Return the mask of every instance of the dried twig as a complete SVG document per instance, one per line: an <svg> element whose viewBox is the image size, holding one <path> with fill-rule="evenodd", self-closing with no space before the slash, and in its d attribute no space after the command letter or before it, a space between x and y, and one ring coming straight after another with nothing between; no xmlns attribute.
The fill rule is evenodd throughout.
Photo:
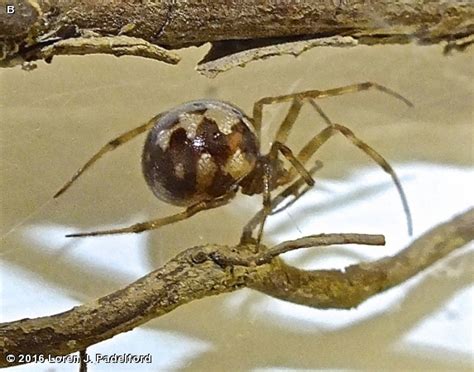
<svg viewBox="0 0 474 372"><path fill-rule="evenodd" d="M220 44L216 44L206 58L197 66L197 71L209 78L214 78L220 73L227 71L238 66L243 67L248 63L255 60L264 59L274 56L289 55L298 56L307 50L315 47L322 46L351 47L358 45L357 39L349 36L333 36L331 37L322 37L313 39L297 41L277 43L272 45L252 48L213 59L212 55Z"/></svg>
<svg viewBox="0 0 474 372"><path fill-rule="evenodd" d="M82 350L91 345L133 328L193 300L246 287L252 288L281 299L318 308L352 308L369 297L406 280L457 248L461 247L474 238L474 208L457 217L431 230L397 255L373 262L350 266L343 271L335 270L324 270L306 271L288 266L279 258L270 258L289 250L312 245L376 243L383 243L380 236L349 234L332 234L308 237L301 240L286 242L272 248L255 253L255 246L248 244L231 247L211 244L188 249L177 256L161 268L147 275L123 289L92 302L52 316L20 320L0 325L0 366L9 366L5 359L8 354L40 354L63 355Z"/></svg>
<svg viewBox="0 0 474 372"><path fill-rule="evenodd" d="M68 40L62 40L46 46L42 48L38 51L38 57L47 61L52 59L55 55L68 55L105 54L111 54L116 56L131 55L159 60L171 64L177 64L181 58L178 55L159 46L149 43L144 40L127 36L118 36L114 37L101 37L79 38Z"/></svg>
<svg viewBox="0 0 474 372"><path fill-rule="evenodd" d="M137 1L53 0L47 1L15 0L0 8L0 66L12 66L40 59L50 61L52 56L59 54L72 54L107 53L117 55L136 55L174 63L177 59L159 48L173 49L210 42L214 45L200 69L202 73L212 76L231 67L245 64L253 60L281 54L298 54L309 48L324 45L339 46L418 42L425 44L450 43L448 49L462 50L472 43L464 41L474 34L474 4L468 0L441 2L426 0L399 1L395 0L369 1L360 0L332 1L319 0L313 1L255 1L174 0L146 2ZM115 38L125 35L134 38L142 47L127 46L118 53L100 40L105 37ZM8 15L7 9L16 10Z"/></svg>
<svg viewBox="0 0 474 372"><path fill-rule="evenodd" d="M254 283L248 283L248 286L267 294L285 300L319 308L353 308L372 296L407 280L454 250L465 245L474 239L474 209L471 209L449 221L437 226L420 237L395 256L384 258L373 262L363 263L346 267L343 271L335 270L329 270L303 271L287 265L281 260L272 260L272 269L266 272L267 277L259 277Z"/></svg>

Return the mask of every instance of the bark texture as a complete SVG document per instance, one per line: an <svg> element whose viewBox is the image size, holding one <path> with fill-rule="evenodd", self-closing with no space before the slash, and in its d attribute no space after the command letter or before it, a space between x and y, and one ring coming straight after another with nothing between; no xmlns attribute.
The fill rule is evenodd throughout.
<svg viewBox="0 0 474 372"><path fill-rule="evenodd" d="M359 44L404 43L415 41L426 44L434 44L444 41L449 42L447 49L462 49L471 44L474 31L474 3L468 0L448 1L417 0L401 1L387 0L377 1L355 0L333 1L324 0L310 1L299 1L197 0L139 1L107 0L103 1L87 0L24 0L6 1L2 0L0 10L0 61L2 66L10 66L39 59L50 61L54 54L74 54L107 53L117 55L137 55L177 64L177 57L173 54L164 58L161 53L143 52L144 43L152 48L172 49L212 42L213 48L205 60L210 61L243 51L278 45L289 42L312 40L304 49L320 45L346 46ZM86 39L123 36L131 37L129 48L123 47L118 53L103 40L100 48L90 48L91 41ZM301 45L294 50L288 50L288 46L257 52L251 59L286 53L296 54L301 53ZM56 53L45 53L42 49L62 41L61 48L53 48ZM7 4L15 7L14 14L7 14ZM82 53L76 46L82 42L86 44ZM76 47L68 50L68 42L73 42ZM136 43L143 46L138 53Z"/></svg>

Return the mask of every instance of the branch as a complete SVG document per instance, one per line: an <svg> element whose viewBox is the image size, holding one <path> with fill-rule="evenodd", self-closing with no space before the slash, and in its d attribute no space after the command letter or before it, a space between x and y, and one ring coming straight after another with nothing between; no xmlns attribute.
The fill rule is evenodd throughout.
<svg viewBox="0 0 474 372"><path fill-rule="evenodd" d="M420 237L407 247L396 255L371 262L354 265L347 267L343 270L325 270L303 271L285 264L282 260L273 260L272 269L266 272L264 276L257 277L255 281L247 283L249 287L278 298L296 303L318 308L340 308L349 309L357 306L364 301L374 295L399 284L407 280L447 255L454 250L465 245L474 239L474 209L471 209L449 221L437 226Z"/></svg>
<svg viewBox="0 0 474 372"><path fill-rule="evenodd" d="M383 237L357 234L324 234L286 242L269 249L263 249L256 253L256 247L251 244L243 244L233 247L217 245L208 245L191 248L181 253L161 268L147 275L125 288L92 302L55 315L0 324L0 366L12 366L5 361L7 354L38 354L63 355L82 350L91 345L131 329L152 319L167 313L179 306L196 299L249 287L285 300L319 308L352 308L369 297L408 279L452 251L463 246L474 238L474 208L457 217L431 230L397 255L373 262L350 266L343 271L333 270L304 271L288 266L279 258L271 259L289 250L311 246L335 244L383 244Z"/></svg>
<svg viewBox="0 0 474 372"><path fill-rule="evenodd" d="M375 1L357 0L335 1L318 0L312 1L278 1L268 0L255 2L246 0L217 1L213 0L174 0L149 2L137 1L53 0L47 1L25 0L8 1L16 11L12 14L7 14L7 6L3 5L0 10L0 66L11 66L45 58L44 47L53 50L69 50L69 44L92 43L97 46L97 42L84 39L129 36L140 42L170 49L213 43L213 47L204 62L213 64L201 66L200 70L210 76L231 67L244 64L255 59L284 54L296 55L309 48L322 45L344 46L361 44L368 45L417 41L424 44L436 44L444 41L449 42L446 50L462 50L473 43L474 25L474 4L468 0L447 1L415 0L403 1L389 0ZM114 53L103 43L101 53L136 55L175 63L176 56L168 55L164 59L162 53L148 53L144 55L131 45L124 49L127 53ZM85 44L82 54L89 54ZM61 48L54 47L55 43L63 43Z"/></svg>

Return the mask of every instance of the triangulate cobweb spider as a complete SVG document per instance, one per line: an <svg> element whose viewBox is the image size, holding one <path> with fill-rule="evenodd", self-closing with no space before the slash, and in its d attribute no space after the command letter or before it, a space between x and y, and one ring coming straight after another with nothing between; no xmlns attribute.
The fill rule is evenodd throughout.
<svg viewBox="0 0 474 372"><path fill-rule="evenodd" d="M388 88L372 82L366 82L327 90L311 90L279 96L262 98L255 103L253 109L253 118L248 117L244 112L232 104L218 100L205 99L188 102L156 116L148 122L119 136L106 144L56 193L55 198L61 194L87 169L106 153L115 149L145 131L149 131L142 154L142 170L146 181L156 197L168 203L187 208L180 213L118 229L71 234L67 237L79 237L126 233L138 233L186 219L201 211L221 206L229 202L239 190L246 195L263 194L263 210L256 242L261 240L265 221L271 210L271 191L280 186L291 183L300 175L309 186L315 183L305 166L314 153L333 135L340 133L369 156L391 176L401 198L410 235L412 231L412 221L406 197L398 177L387 161L371 147L362 141L346 126L332 122L316 104L315 99L323 98L373 89L386 93L412 106L410 101ZM327 127L311 138L296 155L285 144L304 102L309 102L325 120ZM291 101L288 113L279 127L268 153L264 155L260 152L260 137L264 105ZM287 170L278 154L283 155L292 166Z"/></svg>

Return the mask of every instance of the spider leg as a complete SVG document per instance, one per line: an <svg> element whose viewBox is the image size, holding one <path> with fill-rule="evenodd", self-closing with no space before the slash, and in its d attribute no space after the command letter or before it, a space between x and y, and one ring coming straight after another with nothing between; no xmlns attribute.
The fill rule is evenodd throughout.
<svg viewBox="0 0 474 372"><path fill-rule="evenodd" d="M391 96L402 101L410 107L414 105L410 101L398 93L382 85L372 82L363 82L332 89L324 90L311 90L271 97L265 97L255 102L253 109L253 119L254 125L259 137L260 137L263 113L263 106L272 104L293 101L292 105L289 110L288 114L278 130L276 139L281 142L285 142L291 128L294 123L303 103L305 99L311 98L315 99L331 97L373 89ZM329 121L327 117L321 109L317 109L325 121Z"/></svg>
<svg viewBox="0 0 474 372"><path fill-rule="evenodd" d="M282 212L287 208L293 204L309 190L311 189L311 185L308 185L303 177L300 177L290 185L283 190L273 199L272 210L272 215ZM319 160L316 160L313 165L308 171L312 176L319 170L323 167L323 162ZM277 209L283 201L287 198L293 195L293 197L290 201L283 206ZM306 186L302 189L300 188L304 185Z"/></svg>
<svg viewBox="0 0 474 372"><path fill-rule="evenodd" d="M69 234L65 237L84 237L108 235L130 233L140 233L144 231L151 230L180 221L184 220L202 211L219 207L228 203L235 195L237 191L232 191L232 192L211 200L202 201L190 206L183 211L176 214L153 220L141 223L139 223L123 228L99 231L81 233Z"/></svg>
<svg viewBox="0 0 474 372"><path fill-rule="evenodd" d="M412 233L412 219L406 196L400 181L395 171L385 159L373 148L361 140L347 127L339 124L331 123L331 125L327 127L309 141L301 150L297 156L298 160L304 165L316 151L330 138L337 133L343 134L349 141L360 149L379 165L381 166L384 171L390 175L396 187L399 194L407 221L408 232L411 237ZM289 178L292 179L296 177L296 173L294 169L291 169Z"/></svg>
<svg viewBox="0 0 474 372"><path fill-rule="evenodd" d="M278 130L274 140L282 143L286 142L288 136L290 131L294 124L301 110L304 100L300 97L297 96L293 98L292 103L285 118L278 129ZM272 102L273 97L268 97L260 100L255 103L253 112L254 118L254 125L256 129L258 137L259 139L261 136L261 129L262 113L263 105L266 104L277 103L278 101Z"/></svg>
<svg viewBox="0 0 474 372"><path fill-rule="evenodd" d="M272 145L270 152L275 159L277 155L276 151L280 151L287 159L292 164L294 168L302 177L309 186L313 186L315 182L314 181L310 173L306 169L300 159L295 156L289 147L280 142L276 141Z"/></svg>
<svg viewBox="0 0 474 372"><path fill-rule="evenodd" d="M270 213L271 213L272 205L270 189L270 181L272 173L272 170L269 164L266 164L264 171L263 182L264 186L263 191L263 206L262 213L260 219L260 225L258 233L257 238L256 246L259 247L262 239L264 226L267 218Z"/></svg>
<svg viewBox="0 0 474 372"><path fill-rule="evenodd" d="M300 177L274 197L271 201L271 214L276 214L282 211L288 207L301 197L310 187L306 183L304 177ZM243 229L240 242L241 244L250 243L252 240L252 233L256 226L261 222L264 210L262 209L254 215L252 219L250 219ZM307 171L312 175L318 170L322 168L322 162L316 161L315 165ZM293 199L285 205L277 209L283 201L285 201L289 196L293 196ZM303 185L307 185L304 189L300 190Z"/></svg>
<svg viewBox="0 0 474 372"><path fill-rule="evenodd" d="M313 107L323 119L325 122L327 126L331 126L333 124L331 120L318 104L316 103L314 99L310 98L309 101L310 103Z"/></svg>
<svg viewBox="0 0 474 372"><path fill-rule="evenodd" d="M400 181L396 173L389 163L374 149L364 142L357 137L355 135L350 129L342 125L338 124L334 124L334 128L345 136L351 142L365 153L371 158L379 165L381 166L384 171L390 175L396 187L400 197L403 207L404 212L406 216L407 222L408 233L410 236L413 234L412 219L411 214L406 196Z"/></svg>
<svg viewBox="0 0 474 372"><path fill-rule="evenodd" d="M269 162L264 165L264 169L263 182L264 186L263 191L263 212L261 216L260 226L257 237L257 246L259 245L262 238L264 225L267 218L272 212L272 206L270 181L272 177L273 170L271 166L272 160L277 158L279 151L290 161L294 168L301 176L304 181L310 186L314 186L314 181L310 173L305 168L301 162L295 157L290 148L283 144L277 141L272 144L269 154Z"/></svg>
<svg viewBox="0 0 474 372"><path fill-rule="evenodd" d="M155 122L162 113L155 117L145 124L133 129L126 132L121 135L110 141L105 145L96 153L80 168L76 172L72 177L54 196L55 199L65 192L80 175L90 167L97 161L106 153L111 151L124 144L137 136L142 133L152 128Z"/></svg>
<svg viewBox="0 0 474 372"><path fill-rule="evenodd" d="M298 94L304 97L319 98L324 98L358 92L373 89L386 94L390 95L395 98L400 100L410 107L413 107L413 103L403 96L395 91L391 89L377 83L373 82L363 82L349 85L342 87L320 91L316 90L305 91Z"/></svg>
<svg viewBox="0 0 474 372"><path fill-rule="evenodd" d="M302 182L298 184L296 182L290 185L287 189L283 190L284 191L288 190L286 195L283 194L282 196L287 197L293 194L293 198L286 203L286 204L281 207L277 209L272 209L271 215L275 215L282 212L283 211L292 205L301 197L308 192L311 188L312 187L306 184L305 183L303 178L299 178ZM304 183L305 186L302 190L301 187Z"/></svg>
<svg viewBox="0 0 474 372"><path fill-rule="evenodd" d="M278 129L274 140L283 143L287 140L289 133L295 122L301 110L301 108L304 102L300 97L296 97L293 102L288 111L287 115L283 121L280 125Z"/></svg>

